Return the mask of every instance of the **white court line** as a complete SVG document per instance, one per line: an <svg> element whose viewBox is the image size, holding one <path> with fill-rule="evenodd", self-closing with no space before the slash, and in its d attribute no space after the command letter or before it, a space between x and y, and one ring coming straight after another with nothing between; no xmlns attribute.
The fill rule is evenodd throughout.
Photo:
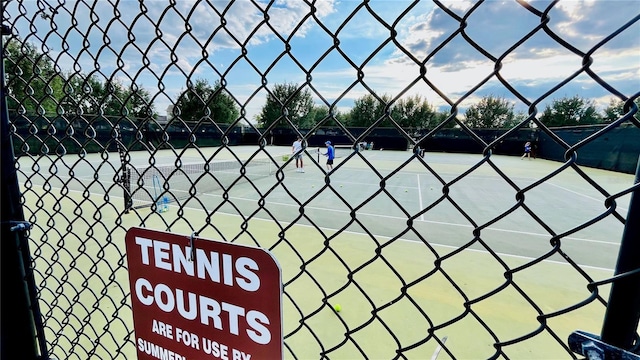
<svg viewBox="0 0 640 360"><path fill-rule="evenodd" d="M545 182L549 185L551 185L566 191L585 198L596 201L597 202L604 205L603 199L598 199L569 189L552 183L550 182ZM616 208L625 212L628 212L628 209L622 207L616 206Z"/></svg>
<svg viewBox="0 0 640 360"><path fill-rule="evenodd" d="M552 235L549 234L529 232L517 230L513 230L491 227L487 227L482 230L487 230L510 233L543 237L547 238ZM618 246L618 243L606 241L573 237L567 236L562 239L566 239L584 242ZM462 224L429 220L422 220L423 222L432 224L468 228L473 230L473 226L466 224ZM384 218L403 221L407 220L401 217L363 212L358 212L359 215ZM350 214L350 211L335 209L329 209L320 207L316 207L307 205L304 209L311 209L315 210L336 212L346 214ZM269 201L267 202L270 204L279 206L299 208L297 207L299 206L291 204ZM256 199L252 199L240 197L229 197L229 199L236 200L240 200L252 202L256 202ZM199 194L204 196L221 197L220 195L210 194Z"/></svg>
<svg viewBox="0 0 640 360"><path fill-rule="evenodd" d="M493 252L502 257L508 257L530 261L537 259L539 258L520 255L510 254L499 252ZM340 229L296 223L295 226L310 228L314 229L318 228L324 231L337 233ZM607 271L613 271L614 269L599 267L589 265L577 264L582 268ZM430 242L431 245L451 249L458 249L461 247L450 245ZM571 264L565 262L546 259L541 262L570 266ZM340 231L344 233L362 236L369 236L365 233L346 230ZM465 251L487 254L491 253L486 250L467 248ZM413 240L401 238L395 240L415 244L422 244L421 242ZM377 238L390 240L392 237L376 234L372 234ZM225 215L237 217L244 219L244 217L236 213L224 213ZM272 219L253 218L260 221L272 222ZM191 210L205 212L203 209L191 208ZM292 223L285 221L277 221L282 224L292 224ZM460 226L471 227L471 226L456 224L450 224ZM176 205L168 205L171 207L179 207ZM240 198L233 198L236 199L247 200ZM322 210L328 210L323 208L318 208ZM572 239L581 240L577 238L570 238ZM541 234L533 234L537 236ZM568 239L571 237L567 237L564 239ZM609 245L613 243L605 243Z"/></svg>
<svg viewBox="0 0 640 360"><path fill-rule="evenodd" d="M494 253L500 256L509 257L527 260L534 260L538 258L519 255L496 252ZM336 232L340 230L326 227L318 227L310 225L296 223L297 226L312 228L319 228L325 231ZM588 265L578 264L580 267L598 270L613 271L613 269L592 266ZM542 236L550 236L545 234L528 233L519 231L503 230L492 228L486 228L498 231L504 231ZM459 246L456 246L430 242L431 245L453 249L459 249ZM430 221L425 222L465 227L472 227L469 225L438 222ZM544 262L565 265L571 265L569 263L553 260L546 259L541 262ZM348 230L343 230L340 232L363 236L368 236L367 234ZM466 251L482 253L488 254L490 251L484 250L467 248ZM416 244L422 243L414 240L400 238L395 240ZM600 241L594 240L565 237L565 239L571 239L581 241L594 242L599 243ZM236 213L222 213L229 216L239 217L245 220L245 217ZM377 234L373 234L375 237L383 239L392 239L392 237ZM250 199L235 197L229 197L229 199L252 201L257 201L254 199ZM274 220L255 217L253 219L261 221L271 222ZM208 213L204 209L190 208L190 210ZM377 216L402 219L398 217L393 217L375 214L371 214L371 216ZM110 198L122 199L123 197L115 195L109 195ZM68 192L84 193L84 191L73 190L71 188ZM290 222L284 221L277 221L282 224L291 224ZM169 207L179 208L179 206L171 203ZM219 195L203 194L207 196L220 197ZM348 213L347 211L343 211L333 209L329 211L338 211ZM605 244L618 245L614 243L601 242ZM321 210L327 210L329 209L310 207ZM286 206L295 206L288 204L280 204Z"/></svg>
<svg viewBox="0 0 640 360"><path fill-rule="evenodd" d="M524 235L535 236L547 238L551 236L550 234L530 232L518 230L514 230L492 227L487 227L482 230L486 230ZM426 223L440 225L473 229L473 225L447 222L430 220L425 220L423 214L422 214L419 220ZM567 236L562 239L591 243L599 244L610 245L618 247L619 243L608 241L582 238ZM362 212L358 212L359 215L368 216L376 218L383 218L395 220L406 221L406 219L402 217L381 214ZM304 209L310 209L322 211L328 211L346 214L349 215L351 211L336 209L329 209L325 208L306 205ZM268 201L269 204L286 207L298 207L297 205L272 201ZM241 197L233 197L231 196L227 199L234 200L238 200L250 202L255 202L258 200L254 199ZM217 198L221 198L221 195L205 193L200 193L199 196L208 196ZM420 207L422 211L422 200L420 197ZM418 187L419 195L420 193L420 187Z"/></svg>
<svg viewBox="0 0 640 360"><path fill-rule="evenodd" d="M482 230L487 230L517 234L535 236L548 238L551 234L538 233L516 230L512 230L493 227L488 227ZM422 214L418 221L439 225L468 228L473 229L472 225L438 221L428 220L424 220L424 214ZM609 241L581 238L568 236L563 238L564 239L583 242L619 246L619 243ZM405 218L395 216L362 212L358 212L359 215L374 217L385 218L395 220L406 221ZM337 212L346 214L350 214L350 211L335 209L328 209L320 207L308 206L308 204L305 208L315 210ZM287 207L299 207L296 205L278 202L269 201L270 204ZM253 202L258 201L255 199L241 197L229 197L229 199ZM422 197L420 189L420 185L418 188L420 212L423 210L422 203ZM201 193L200 196L222 197L220 195L205 193ZM597 201L597 199L584 195L583 196ZM344 183L359 184L352 182L342 182ZM70 191L82 192L83 191L69 190ZM568 189L565 189L570 192L574 191ZM580 193L574 192L576 194L581 195ZM557 187L564 189L561 186ZM419 174L416 174L419 178Z"/></svg>
<svg viewBox="0 0 640 360"><path fill-rule="evenodd" d="M502 253L500 252L496 252L494 253L502 257L508 257L526 260L528 261L538 259L538 257L532 257L520 255ZM613 271L615 269L594 266L588 265L578 264L581 268L585 268L599 270L609 271ZM566 262L561 262L561 261L545 259L541 262L565 265L571 265ZM431 243L432 245L447 248L455 249L459 249L459 246L445 245L443 244ZM468 248L464 250L466 251L484 253L488 254L489 252L486 250ZM419 244L419 242L414 241L406 239L398 239L407 242L411 242ZM385 237L379 236L383 238Z"/></svg>
<svg viewBox="0 0 640 360"><path fill-rule="evenodd" d="M417 184L419 207L419 208L420 213L423 209L423 202L421 189L420 182L420 174L416 174L417 178ZM423 221L424 221L424 214L423 212L420 216L420 220Z"/></svg>

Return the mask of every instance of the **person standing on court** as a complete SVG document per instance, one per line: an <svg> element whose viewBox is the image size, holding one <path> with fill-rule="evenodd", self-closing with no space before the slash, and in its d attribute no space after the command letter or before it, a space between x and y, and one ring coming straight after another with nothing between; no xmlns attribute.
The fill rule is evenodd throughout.
<svg viewBox="0 0 640 360"><path fill-rule="evenodd" d="M299 135L293 143L292 148L292 153L295 159L296 167L296 171L299 172L304 173L303 161L302 150L302 140L300 136Z"/></svg>
<svg viewBox="0 0 640 360"><path fill-rule="evenodd" d="M524 153L521 157L522 160L525 157L529 158L530 161L531 159L530 155L531 151L531 144L530 142L526 142L524 146Z"/></svg>
<svg viewBox="0 0 640 360"><path fill-rule="evenodd" d="M323 153L324 156L327 156L327 161L326 163L327 171L331 171L333 168L333 164L335 156L335 153L334 148L331 143L331 141L326 141L325 144L327 147L327 152Z"/></svg>

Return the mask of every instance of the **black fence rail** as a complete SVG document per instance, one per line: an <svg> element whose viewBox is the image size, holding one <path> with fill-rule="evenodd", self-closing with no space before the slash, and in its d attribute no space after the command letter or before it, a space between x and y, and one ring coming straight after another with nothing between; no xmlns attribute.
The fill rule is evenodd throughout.
<svg viewBox="0 0 640 360"><path fill-rule="evenodd" d="M625 8L616 18L603 18L608 30L586 48L553 21L568 15L561 2L514 2L501 8L493 2L478 1L465 10L436 1L398 2L389 16L376 1L351 2L337 17L333 1L284 3L251 1L206 2L16 1L3 2L3 66L2 159L2 292L2 358L130 359L140 350L133 327L129 281L123 238L130 227L142 227L260 247L271 251L283 266L283 344L286 358L638 358L640 200L638 89L628 90L594 68L602 49L637 37L640 10L635 2L612 2L609 8ZM540 120L544 104L582 78L621 103L619 114L609 122L582 130L550 127ZM528 42L541 37L579 64L530 97L518 81L511 81L502 73L512 55L532 50ZM511 127L491 130L470 128L463 113L491 84L527 110ZM470 50L486 74L460 91L452 91L431 74L440 55ZM377 93L369 81L379 56L397 52L417 75L388 96ZM416 87L445 114L434 123L407 127L392 109ZM499 9L514 9L531 28L493 31L512 34L494 48L469 35L470 28L504 20L486 18ZM623 230L616 260L603 267L583 264L585 253L597 253L596 259L612 258L611 249L579 247L573 243L585 233L605 226ZM582 196L601 202L602 207L588 218L570 222L581 205L543 197L564 176L584 186ZM539 157L555 160L526 183L506 166L528 140L539 146ZM344 116L343 101L363 93L382 104L381 111L370 113L369 126L353 125L355 114ZM418 18L451 24L431 47L405 43L408 33L419 30ZM385 35L382 42L364 51L344 47L363 20ZM295 96L306 92L325 113L309 123L291 109ZM341 86L317 69L335 56L354 77ZM354 148L331 168L319 159L327 141ZM288 96L280 94L275 71L286 63L300 82ZM307 179L295 179L291 143L300 135ZM605 185L612 176L591 173L584 165L633 173L637 177ZM524 214L528 222L505 238L492 236L495 224L520 223L515 214ZM483 193L488 172L501 190L469 205L467 196ZM460 221L459 232L435 230L451 212ZM406 181L418 179L419 209L409 203ZM432 151L472 154L443 161L452 168L440 168ZM544 213L556 207L568 219L561 225ZM340 189L359 175L374 182L356 184L350 193ZM276 111L248 113L271 98ZM540 249L523 239L535 232L544 241ZM516 243L518 257L505 256L503 245ZM565 266L562 273L545 270L551 261ZM221 65L218 51L230 51L232 60ZM270 52L258 56L255 52L268 38ZM169 103L166 117L154 108L161 103ZM572 295L544 292L545 288L565 290ZM369 150L356 151L361 143L374 144ZM422 199L430 189L438 195L427 201ZM432 182L422 190L421 175ZM184 43L197 57L187 57ZM638 51L637 43L629 42L628 49ZM309 27L317 31L309 41ZM249 73L253 80L239 83ZM163 62L151 60L161 53Z"/></svg>

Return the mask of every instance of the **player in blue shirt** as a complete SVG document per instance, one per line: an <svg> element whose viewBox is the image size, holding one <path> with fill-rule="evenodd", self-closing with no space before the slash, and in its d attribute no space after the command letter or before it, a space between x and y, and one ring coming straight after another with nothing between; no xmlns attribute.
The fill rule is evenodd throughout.
<svg viewBox="0 0 640 360"><path fill-rule="evenodd" d="M327 147L327 152L322 155L327 156L327 160L326 165L328 171L331 171L333 168L333 164L335 156L335 153L334 148L331 143L331 141L326 141L325 144Z"/></svg>
<svg viewBox="0 0 640 360"><path fill-rule="evenodd" d="M530 155L531 151L531 144L530 142L526 142L524 148L524 153L521 157L522 160L525 157L529 158L530 161L531 159Z"/></svg>

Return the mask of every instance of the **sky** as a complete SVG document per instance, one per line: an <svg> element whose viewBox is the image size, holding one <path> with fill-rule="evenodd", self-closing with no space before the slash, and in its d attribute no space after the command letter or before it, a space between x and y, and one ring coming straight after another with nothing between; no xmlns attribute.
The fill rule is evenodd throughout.
<svg viewBox="0 0 640 360"><path fill-rule="evenodd" d="M640 91L640 0L499 1L440 1L372 0L367 2L351 0L320 0L312 2L300 0L259 1L255 0L220 1L216 0L144 1L130 0L74 1L42 0L10 0L4 4L3 21L13 24L13 33L32 42L49 55L60 69L98 75L103 79L113 77L125 85L135 84L151 93L157 113L164 115L172 101L186 88L188 80L206 79L211 84L220 80L240 104L241 113L252 123L265 103L267 90L278 84L298 84L311 91L317 105L326 104L346 113L356 100L372 91L395 99L418 95L439 110L450 111L453 102L461 113L487 95L510 100L517 111L526 111L533 102L539 113L555 99L577 96L593 100L600 108L607 107L611 98L632 97ZM609 90L594 80L594 76L610 85ZM581 70L586 65L592 76Z"/></svg>

